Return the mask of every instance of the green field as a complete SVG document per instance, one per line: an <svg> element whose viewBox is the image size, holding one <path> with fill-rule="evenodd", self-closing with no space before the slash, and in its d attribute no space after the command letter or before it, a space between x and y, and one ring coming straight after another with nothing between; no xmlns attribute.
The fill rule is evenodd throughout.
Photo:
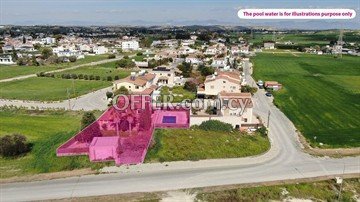
<svg viewBox="0 0 360 202"><path fill-rule="evenodd" d="M360 107L359 103L360 97L360 61L360 57L344 56L341 58L336 58L326 55L322 56L305 54L299 54L295 56L291 54L277 54L264 53L256 55L252 60L254 63L254 78L264 80L275 80L283 84L284 89L274 94L275 98L275 103L289 118L309 141L314 146L319 146L319 143L324 143L323 147L360 147L360 120L357 115L360 114Z"/></svg>
<svg viewBox="0 0 360 202"><path fill-rule="evenodd" d="M172 95L173 97L172 103L181 103L183 100L188 99L186 100L191 100L195 99L196 95L195 93L187 90L182 87L184 86L176 86L172 88L166 87L168 86L163 86L160 90L160 99L164 102L166 98L168 102L168 98L163 97L166 95L167 96Z"/></svg>
<svg viewBox="0 0 360 202"><path fill-rule="evenodd" d="M327 45L332 41L337 41L339 36L339 31L317 31L319 32L311 33L297 33L279 34L273 35L272 33L264 34L254 34L254 38L249 40L249 42L256 44L262 44L264 40L265 41L271 40L275 39L278 42L286 42L290 41L299 45L309 46L320 45L320 46ZM350 32L346 31L348 32L344 32L344 40L348 42L356 42L360 41L360 36L358 31L354 31Z"/></svg>
<svg viewBox="0 0 360 202"><path fill-rule="evenodd" d="M1 178L47 172L53 172L93 166L86 156L76 157L56 157L56 148L75 134L80 128L80 120L83 112L48 111L28 111L21 109L12 109L2 108L0 111L0 136L3 135L15 133L24 134L33 145L33 148L31 152L25 156L17 158L0 158L0 172Z"/></svg>
<svg viewBox="0 0 360 202"><path fill-rule="evenodd" d="M36 77L26 79L7 82L2 83L0 87L0 98L9 99L29 100L50 101L55 101L64 100L68 98L68 91L70 98L77 97L81 95L86 94L99 89L111 86L111 82L107 81L94 81L80 80L64 79L56 78Z"/></svg>
<svg viewBox="0 0 360 202"><path fill-rule="evenodd" d="M83 59L80 59L73 63L65 63L49 65L39 66L24 66L10 65L12 66L6 65L0 65L0 79L4 79L9 78L16 77L18 76L31 74L59 69L67 68L68 67L83 64L102 60L107 59L107 55L99 55L95 56L87 56Z"/></svg>
<svg viewBox="0 0 360 202"><path fill-rule="evenodd" d="M266 137L259 135L252 135L242 134L238 132L229 133L227 132L221 132L207 131L199 129L162 129L160 130L156 130L154 139L156 143L154 147L148 151L146 158L147 163L148 162L190 160L195 160L217 158L232 158L250 156L265 153L270 147L270 143Z"/></svg>
<svg viewBox="0 0 360 202"><path fill-rule="evenodd" d="M99 76L104 80L109 76L111 76L113 79L115 76L119 76L119 78L123 78L129 75L130 75L131 70L117 69L115 67L115 63L113 62L109 62L111 63L105 63L100 65L90 66L81 67L76 69L63 71L55 74L56 75L60 76L62 74L78 74Z"/></svg>

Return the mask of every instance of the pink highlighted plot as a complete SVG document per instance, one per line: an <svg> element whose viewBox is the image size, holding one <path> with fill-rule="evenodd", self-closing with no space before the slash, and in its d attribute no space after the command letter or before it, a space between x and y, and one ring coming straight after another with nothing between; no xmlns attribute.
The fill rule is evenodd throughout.
<svg viewBox="0 0 360 202"><path fill-rule="evenodd" d="M118 100L117 107L113 106L106 111L93 123L81 131L62 145L57 150L57 156L88 155L91 161L97 162L102 161L115 161L116 165L129 164L134 164L143 163L155 128L188 128L190 114L189 110L181 109L159 109L153 110L150 96L133 95L126 98L122 97Z"/></svg>

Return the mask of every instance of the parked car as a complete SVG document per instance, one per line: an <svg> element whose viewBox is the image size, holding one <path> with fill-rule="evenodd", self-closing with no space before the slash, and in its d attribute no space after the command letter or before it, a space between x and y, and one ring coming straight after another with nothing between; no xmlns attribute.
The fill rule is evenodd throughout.
<svg viewBox="0 0 360 202"><path fill-rule="evenodd" d="M266 92L265 95L268 97L272 97L272 94L270 92Z"/></svg>

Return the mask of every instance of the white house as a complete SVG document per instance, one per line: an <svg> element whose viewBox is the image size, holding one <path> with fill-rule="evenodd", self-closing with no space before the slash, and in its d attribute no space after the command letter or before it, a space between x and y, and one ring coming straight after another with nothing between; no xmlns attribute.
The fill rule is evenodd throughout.
<svg viewBox="0 0 360 202"><path fill-rule="evenodd" d="M151 70L151 73L155 75L154 81L153 83L158 86L162 86L163 85L167 86L172 87L175 85L175 70L170 68L166 67L159 66Z"/></svg>
<svg viewBox="0 0 360 202"><path fill-rule="evenodd" d="M228 62L227 58L223 57L221 58L214 58L212 62L211 66L216 67L225 67L227 64L227 60Z"/></svg>
<svg viewBox="0 0 360 202"><path fill-rule="evenodd" d="M12 60L12 56L10 55L4 55L0 56L0 64L11 65L11 64L15 64L16 63Z"/></svg>
<svg viewBox="0 0 360 202"><path fill-rule="evenodd" d="M43 44L49 44L47 45L55 44L56 43L56 39L52 37L45 37L47 38L43 38L39 41Z"/></svg>
<svg viewBox="0 0 360 202"><path fill-rule="evenodd" d="M275 42L269 41L265 42L264 43L264 49L275 49Z"/></svg>
<svg viewBox="0 0 360 202"><path fill-rule="evenodd" d="M97 55L108 53L108 48L107 48L103 46L95 46L97 47L93 47L93 52Z"/></svg>
<svg viewBox="0 0 360 202"><path fill-rule="evenodd" d="M121 44L122 50L124 51L139 50L139 42L134 40L130 41L123 41Z"/></svg>
<svg viewBox="0 0 360 202"><path fill-rule="evenodd" d="M237 93L241 92L241 75L239 72L235 71L231 72L218 71L211 75L207 76L203 85L199 87L197 92L198 96L202 97L217 96L221 91L232 93Z"/></svg>
<svg viewBox="0 0 360 202"><path fill-rule="evenodd" d="M154 84L154 82L155 74L149 73L145 73L145 71L140 71L137 75L135 72L131 72L131 75L127 77L113 82L113 90L116 90L121 88L122 86L126 88L129 92L133 93L146 94L148 95L152 93L156 88Z"/></svg>
<svg viewBox="0 0 360 202"><path fill-rule="evenodd" d="M223 91L218 94L218 96L221 102L221 106L220 111L221 115L226 116L234 116L241 117L241 123L253 123L253 103L251 93L230 93Z"/></svg>

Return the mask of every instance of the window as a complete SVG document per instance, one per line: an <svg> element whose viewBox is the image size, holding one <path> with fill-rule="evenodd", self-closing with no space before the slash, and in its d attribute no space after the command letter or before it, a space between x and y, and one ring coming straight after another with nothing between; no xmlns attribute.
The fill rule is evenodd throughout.
<svg viewBox="0 0 360 202"><path fill-rule="evenodd" d="M168 74L166 75L170 77L171 75L172 74Z"/></svg>
<svg viewBox="0 0 360 202"><path fill-rule="evenodd" d="M226 81L223 81L223 83L226 83Z"/></svg>
<svg viewBox="0 0 360 202"><path fill-rule="evenodd" d="M132 86L129 86L129 90L131 87Z"/></svg>
<svg viewBox="0 0 360 202"><path fill-rule="evenodd" d="M134 87L137 89L139 89L139 86Z"/></svg>

